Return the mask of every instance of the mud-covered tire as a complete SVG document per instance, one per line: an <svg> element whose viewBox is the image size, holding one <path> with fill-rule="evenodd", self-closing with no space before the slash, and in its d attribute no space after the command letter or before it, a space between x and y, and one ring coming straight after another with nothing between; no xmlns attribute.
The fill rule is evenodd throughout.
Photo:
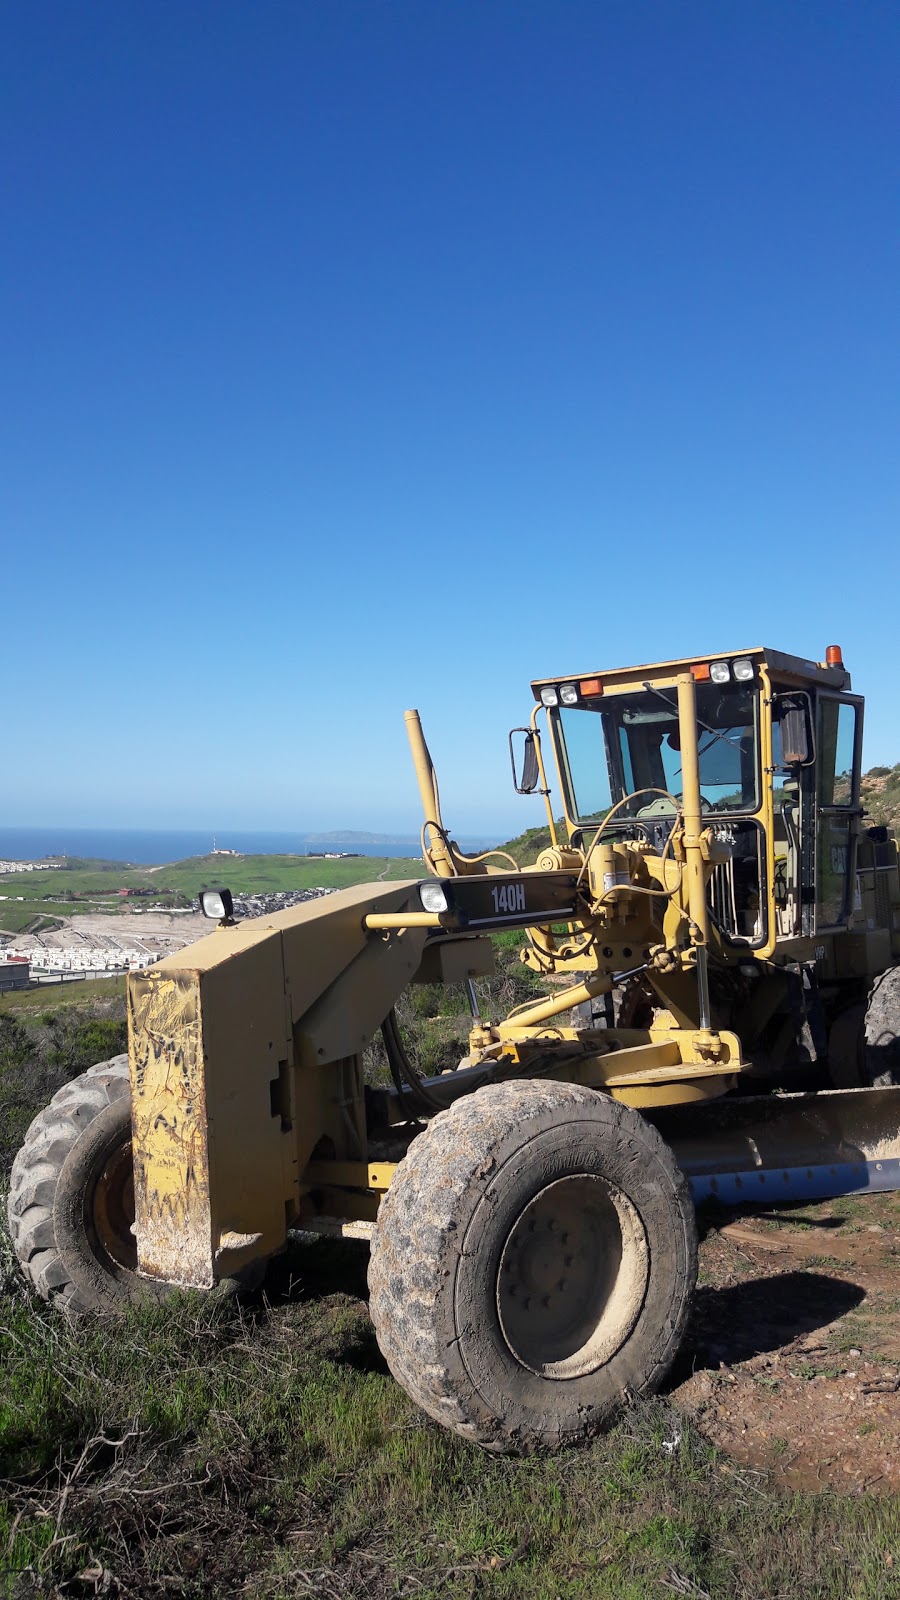
<svg viewBox="0 0 900 1600"><path fill-rule="evenodd" d="M32 1123L12 1168L8 1210L10 1236L23 1272L40 1296L72 1312L114 1310L159 1292L136 1274L136 1250L131 1229L131 1133L128 1056L122 1055L98 1064L62 1087Z"/></svg>
<svg viewBox="0 0 900 1600"><path fill-rule="evenodd" d="M865 1016L864 1082L873 1087L890 1087L900 1085L900 965L887 970L876 979L871 989Z"/></svg>
<svg viewBox="0 0 900 1600"><path fill-rule="evenodd" d="M658 1388L678 1351L691 1307L697 1273L697 1242L692 1202L686 1181L658 1133L636 1111L588 1089L549 1081L518 1081L483 1088L434 1118L400 1163L380 1208L372 1242L369 1272L370 1308L379 1344L395 1378L427 1414L472 1441L497 1452L553 1449L600 1431L632 1399Z"/></svg>
<svg viewBox="0 0 900 1600"><path fill-rule="evenodd" d="M828 1075L831 1086L836 1089L864 1087L866 1080L865 1040L866 1002L860 1001L839 1013L832 1023L828 1035Z"/></svg>

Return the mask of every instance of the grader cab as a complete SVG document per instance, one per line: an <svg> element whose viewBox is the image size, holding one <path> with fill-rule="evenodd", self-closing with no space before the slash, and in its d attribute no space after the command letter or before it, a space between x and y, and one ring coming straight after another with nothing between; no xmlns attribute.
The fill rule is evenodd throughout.
<svg viewBox="0 0 900 1600"><path fill-rule="evenodd" d="M533 864L463 854L447 830L417 712L406 717L424 811L425 879L365 885L236 925L216 896L217 931L129 980L129 1053L66 1086L36 1120L14 1165L8 1217L21 1265L41 1294L79 1312L182 1286L254 1283L293 1231L369 1236L371 1311L380 1345L395 1376L429 1415L492 1450L554 1446L599 1429L630 1399L660 1385L684 1337L698 1266L692 1198L789 1200L900 1184L900 874L896 841L865 824L859 800L863 709L834 646L821 664L762 649L535 682L532 718L510 738L517 789L546 798L549 842ZM406 1052L394 1006L414 982L464 983L473 1009L468 1053L455 1069L423 1080ZM484 1016L475 983L493 968L493 933L521 929L523 963L545 980L546 993L501 1018ZM380 1028L392 1083L365 1083L362 1053Z"/></svg>

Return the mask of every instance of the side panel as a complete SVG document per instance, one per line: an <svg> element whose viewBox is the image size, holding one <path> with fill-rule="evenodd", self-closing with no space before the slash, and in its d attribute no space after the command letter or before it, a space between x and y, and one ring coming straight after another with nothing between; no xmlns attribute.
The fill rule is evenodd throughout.
<svg viewBox="0 0 900 1600"><path fill-rule="evenodd" d="M240 1268L244 1256L268 1255L282 1246L285 1239L287 1202L296 1200L296 1144L291 1132L291 1110L282 1093L292 1065L292 1046L285 994L281 936L277 933L235 959L203 974L200 990L210 1157L211 1208L216 1279Z"/></svg>

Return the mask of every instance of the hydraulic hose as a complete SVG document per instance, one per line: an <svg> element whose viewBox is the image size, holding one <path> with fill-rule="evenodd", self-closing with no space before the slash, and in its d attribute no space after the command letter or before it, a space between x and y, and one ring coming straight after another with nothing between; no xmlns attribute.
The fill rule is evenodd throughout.
<svg viewBox="0 0 900 1600"><path fill-rule="evenodd" d="M426 1089L407 1055L398 1027L395 1011L393 1007L382 1024L381 1030L393 1082L402 1100L408 1099L411 1094L420 1109L433 1112L443 1109L442 1103Z"/></svg>

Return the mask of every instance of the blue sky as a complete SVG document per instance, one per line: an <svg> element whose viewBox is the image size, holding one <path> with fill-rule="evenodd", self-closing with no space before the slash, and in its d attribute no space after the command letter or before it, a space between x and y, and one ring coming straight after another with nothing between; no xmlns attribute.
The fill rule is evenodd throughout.
<svg viewBox="0 0 900 1600"><path fill-rule="evenodd" d="M552 0L179 1L12 0L0 21L0 491L4 689L0 823L104 825L410 829L419 810L403 729L403 709L418 705L441 773L446 817L460 833L513 832L540 817L510 790L505 731L530 709L529 678L760 642L817 658L836 639L867 702L867 763L898 760L898 83L900 10L891 3Z"/></svg>

